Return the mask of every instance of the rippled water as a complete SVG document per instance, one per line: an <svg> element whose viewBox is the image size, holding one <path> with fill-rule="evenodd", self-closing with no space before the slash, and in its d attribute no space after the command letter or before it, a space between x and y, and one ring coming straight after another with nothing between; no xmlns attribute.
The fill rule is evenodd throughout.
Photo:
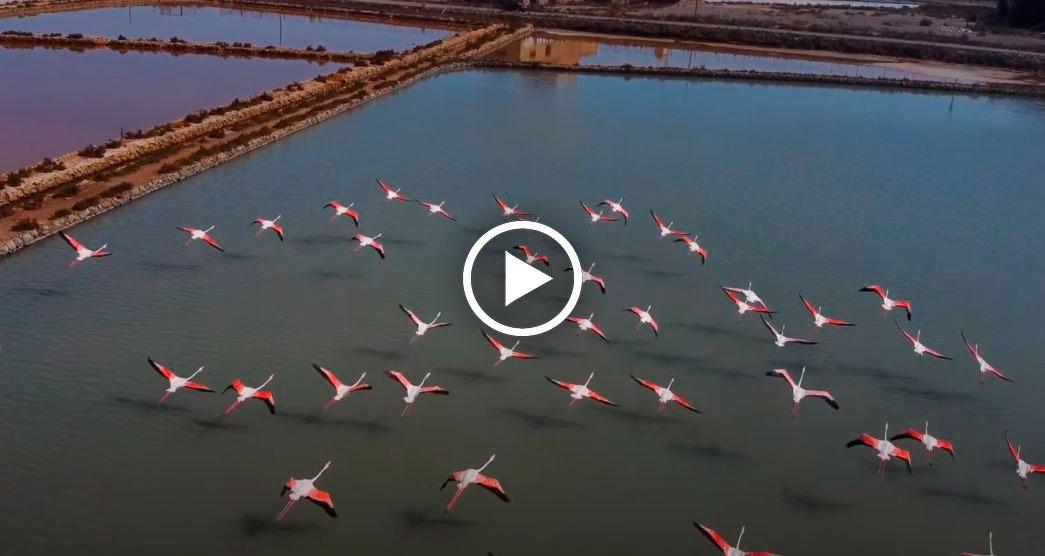
<svg viewBox="0 0 1045 556"><path fill-rule="evenodd" d="M339 65L290 60L223 58L211 56L93 50L82 52L38 48L34 49L0 49L0 72L5 82L0 91L0 155L0 171L17 168L120 136L121 129L130 131L163 123L201 109L213 107L335 70Z"/></svg>
<svg viewBox="0 0 1045 556"><path fill-rule="evenodd" d="M826 75L858 76L879 78L927 80L940 81L940 76L870 64L848 63L829 60L804 59L789 55L753 54L733 49L695 44L619 39L582 35L536 34L509 45L495 52L490 56L500 60L573 65L623 65L664 67L722 69L773 72L787 72ZM977 82L975 78L960 77L959 82Z"/></svg>
<svg viewBox="0 0 1045 556"><path fill-rule="evenodd" d="M1045 111L1025 101L801 86L503 72L465 72L439 76L155 194L72 231L91 247L106 241L115 255L68 270L69 248L54 238L0 262L0 445L2 449L0 538L18 554L312 553L338 548L364 554L713 554L690 520L704 521L732 539L745 524L744 548L805 555L984 552L989 528L999 554L1032 554L1042 544L1043 482L1022 490L1001 438L1007 428L1032 462L1045 460L1040 302L1045 282L1038 155L1045 138ZM576 313L594 312L612 340L608 345L567 325L519 346L543 358L498 365L460 291L461 262L472 241L501 218L489 194L507 196L565 234L609 281L605 297L587 285ZM224 421L216 418L230 396L179 392L161 408L152 407L166 385L145 363L148 354L184 373L206 364L203 382L220 388L237 376L256 384L275 371L276 416L249 404ZM934 433L957 442L958 461L938 456L932 469L916 444L913 477L892 463L882 478L870 449L844 447L855 435L921 425L927 418ZM750 314L740 321L716 284L746 285L751 280L791 335L817 338L820 346L777 349ZM912 329L955 361L918 361L873 296L856 290L877 281L916 303ZM311 505L299 505L280 526L271 525L284 479L314 475L328 458L335 463L318 484L332 493L341 517L332 521ZM470 490L449 517L440 513L450 494L438 490L449 471L481 465L492 452L498 458L489 470L514 497L508 506L479 489ZM335 222L319 207L331 198L357 202L364 233L385 233L388 259L350 251L351 223ZM765 371L807 365L806 386L831 389L842 405L838 413L810 399L793 421L786 387ZM451 397L421 400L410 417L401 418L402 390L379 372L393 366L451 389ZM373 176L397 177L407 193L447 202L460 223L431 218L415 205L385 204ZM322 413L330 389L309 367L316 361L353 380L364 369L374 389ZM649 208L704 240L712 255L705 268L655 233ZM668 382L706 413L657 412L655 399L627 378L629 372ZM567 406L567 394L544 381L544 374L579 383L595 370L595 387L623 407ZM634 214L630 226L586 224L577 202L621 197ZM993 362L1019 382L981 384L958 334L963 327ZM398 302L455 323L413 344ZM799 292L858 327L816 331L798 299ZM175 225L212 226L226 254L184 243ZM651 303L663 334L656 340L621 308ZM254 237L250 220L279 213L289 238Z"/></svg>
<svg viewBox="0 0 1045 556"><path fill-rule="evenodd" d="M157 37L163 39L175 36L193 42L249 42L256 45L281 45L295 47L322 46L334 50L371 52L384 49L401 50L449 36L453 31L437 27L423 27L363 20L314 17L186 4L187 5L136 6L43 14L29 17L0 20L0 30L13 29L42 33L55 32L114 37L121 34L134 38Z"/></svg>

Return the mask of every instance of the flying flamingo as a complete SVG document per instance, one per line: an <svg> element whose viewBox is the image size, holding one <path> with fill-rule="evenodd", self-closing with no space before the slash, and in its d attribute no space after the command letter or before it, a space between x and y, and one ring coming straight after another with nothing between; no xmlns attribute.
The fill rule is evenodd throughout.
<svg viewBox="0 0 1045 556"><path fill-rule="evenodd" d="M640 307L634 306L623 310L629 312L630 312L636 315L639 319L635 329L638 329L643 324L648 324L656 336L659 336L659 327L657 323L653 318L650 312L652 305L650 305L644 310Z"/></svg>
<svg viewBox="0 0 1045 556"><path fill-rule="evenodd" d="M757 293L752 288L752 284L750 281L747 288L731 287L725 287L725 289L744 296L747 303L751 305L760 305L767 308L767 305Z"/></svg>
<svg viewBox="0 0 1045 556"><path fill-rule="evenodd" d="M327 514L336 518L337 514L330 494L315 488L314 484L331 465L329 460L316 476L311 479L296 479L292 477L287 480L281 492L281 497L290 492L289 500L274 520L280 521L300 499L304 497L322 507Z"/></svg>
<svg viewBox="0 0 1045 556"><path fill-rule="evenodd" d="M357 241L358 244L354 250L355 252L364 247L370 247L378 253L382 260L386 257L383 245L376 240L381 237L382 233L379 233L372 237L361 234L357 234L349 241Z"/></svg>
<svg viewBox="0 0 1045 556"><path fill-rule="evenodd" d="M731 545L715 531L706 526L694 521L693 524L710 542L718 547L723 552L724 556L778 556L772 553L762 551L752 552L744 551L739 547L746 527L742 527L735 547Z"/></svg>
<svg viewBox="0 0 1045 556"><path fill-rule="evenodd" d="M607 337L600 327L593 322L594 313L591 313L588 318L570 316L565 319L568 321L578 325L580 331L590 330L604 340L608 342L608 338Z"/></svg>
<svg viewBox="0 0 1045 556"><path fill-rule="evenodd" d="M955 454L953 443L936 438L928 433L928 421L925 422L925 432L918 431L912 428L909 428L900 434L896 435L889 440L893 441L906 438L914 439L922 443L925 447L928 453L929 465L932 466L932 454L934 449L938 448L948 452L954 460Z"/></svg>
<svg viewBox="0 0 1045 556"><path fill-rule="evenodd" d="M670 228L673 223L673 221L666 225L663 222L652 210L650 212L655 221L660 233L659 237L663 238L664 237L670 235L683 236L688 235L686 232L673 230Z"/></svg>
<svg viewBox="0 0 1045 556"><path fill-rule="evenodd" d="M781 331L777 331L773 325L771 324L762 315L761 319L763 323L767 328L775 337L774 344L778 347L785 347L790 344L795 344L814 345L818 343L817 341L788 337L783 334L783 330L786 329L786 325L782 325Z"/></svg>
<svg viewBox="0 0 1045 556"><path fill-rule="evenodd" d="M273 373L260 386L253 388L245 386L238 378L221 392L223 394L230 389L234 389L239 394L237 398L221 415L228 415L237 409L245 401L252 398L261 400L267 405L271 414L275 414L275 400L272 392L261 390L275 378Z"/></svg>
<svg viewBox="0 0 1045 556"><path fill-rule="evenodd" d="M773 315L776 312L770 310L763 305L753 305L741 299L735 292L728 288L719 286L730 300L738 306L738 315L741 316L747 312L753 312Z"/></svg>
<svg viewBox="0 0 1045 556"><path fill-rule="evenodd" d="M865 445L871 447L877 451L877 457L881 460L878 471L880 475L883 473L885 464L893 457L899 458L906 463L909 474L912 472L911 465L911 457L909 452L898 447L888 440L888 422L885 425L885 433L882 439L875 438L866 434L862 434L857 438L847 443L846 447L851 447L861 445Z"/></svg>
<svg viewBox="0 0 1045 556"><path fill-rule="evenodd" d="M1021 446L1014 446L1009 439L1006 431L1004 432L1006 443L1017 465L1017 475L1021 478L1024 489L1028 488L1028 478L1030 473L1045 473L1045 465L1039 465L1029 464L1021 458Z"/></svg>
<svg viewBox="0 0 1045 556"><path fill-rule="evenodd" d="M684 235L674 241L676 242L683 242L686 244L689 254L698 253L701 257L702 261L702 265L705 264L708 256L707 250L696 241L697 237L695 234L692 239L686 235Z"/></svg>
<svg viewBox="0 0 1045 556"><path fill-rule="evenodd" d="M598 222L610 222L618 220L618 217L609 216L605 216L600 212L596 212L582 201L580 201L580 205L587 215L591 224Z"/></svg>
<svg viewBox="0 0 1045 556"><path fill-rule="evenodd" d="M386 195L386 201L397 200L404 202L410 202L411 199L400 193L401 189L396 189L394 190L383 181L381 179L375 178L378 184Z"/></svg>
<svg viewBox="0 0 1045 556"><path fill-rule="evenodd" d="M498 359L494 364L495 367L507 359L511 358L528 359L536 359L536 356L520 352L514 351L520 342L518 339L511 349L507 348L501 343L489 335L485 330L480 330L486 339L499 353Z"/></svg>
<svg viewBox="0 0 1045 556"><path fill-rule="evenodd" d="M911 342L914 353L921 356L927 353L934 357L945 360L950 360L953 358L945 356L938 352L925 346L925 345L920 342L920 329L915 336L912 336L901 327L898 322L894 320L897 327L903 335L905 337Z"/></svg>
<svg viewBox="0 0 1045 556"><path fill-rule="evenodd" d="M112 254L103 250L107 247L107 243L95 250L88 249L81 244L71 236L63 232L60 232L61 237L77 252L77 258L67 265L72 267L85 260L94 257L104 257Z"/></svg>
<svg viewBox="0 0 1045 556"><path fill-rule="evenodd" d="M830 392L825 390L808 390L802 387L802 383L806 368L803 367L797 384L786 369L776 369L766 372L767 376L783 378L791 387L793 403L792 418L796 418L798 411L800 402L806 397L813 397L822 399L835 410L839 410L840 406Z"/></svg>
<svg viewBox="0 0 1045 556"><path fill-rule="evenodd" d="M626 227L630 216L629 212L622 206L623 197L616 202L608 199L604 200L597 205L600 206L604 205L609 206L612 212L622 214L624 221Z"/></svg>
<svg viewBox="0 0 1045 556"><path fill-rule="evenodd" d="M205 392L213 392L213 390L206 386L192 381L193 378L204 370L203 366L199 367L194 373L187 377L179 377L175 373L165 366L155 361L148 357L147 359L150 365L162 376L169 381L169 386L161 398L155 403L159 404L162 403L179 389L183 387L193 390Z"/></svg>
<svg viewBox="0 0 1045 556"><path fill-rule="evenodd" d="M341 204L335 200L326 204L323 208L335 208L335 213L331 220L331 222L340 216L347 216L353 220L357 228L359 224L359 211L353 210L354 202L346 206Z"/></svg>
<svg viewBox="0 0 1045 556"><path fill-rule="evenodd" d="M456 504L463 493L470 485L475 484L488 490L497 496L505 502L510 502L510 498L498 480L481 474L484 469L493 462L495 458L495 454L493 454L484 465L477 469L471 468L451 473L439 490L443 490L451 481L457 481L456 491L443 512L450 512Z"/></svg>
<svg viewBox="0 0 1045 556"><path fill-rule="evenodd" d="M642 386L649 389L655 393L658 398L659 403L658 408L658 413L662 412L668 403L673 402L693 412L702 413L701 411L679 395L672 392L671 387L675 379L671 378L667 386L661 386L650 381L639 378L633 375L629 374L633 380Z"/></svg>
<svg viewBox="0 0 1045 556"><path fill-rule="evenodd" d="M324 368L317 364L313 363L313 367L324 379L328 381L335 390L335 396L323 406L323 411L327 410L336 403L353 392L373 389L370 385L362 382L366 375L366 371L362 373L355 383L349 385L342 383L334 373Z"/></svg>
<svg viewBox="0 0 1045 556"><path fill-rule="evenodd" d="M406 404L400 416L409 415L411 409L418 396L422 394L431 394L450 395L449 391L440 386L424 386L425 381L430 377L431 373L426 373L421 381L417 386L410 383L403 373L395 370L389 370L385 373L391 378L399 382L406 391L406 395L403 399Z"/></svg>
<svg viewBox="0 0 1045 556"><path fill-rule="evenodd" d="M510 207L503 201L494 195L494 199L501 209L505 218L513 216L522 220L524 216L532 215L532 213L518 210L518 203L514 206Z"/></svg>
<svg viewBox="0 0 1045 556"><path fill-rule="evenodd" d="M820 307L813 308L813 305L800 294L798 295L812 315L817 328L821 328L826 324L846 327L855 325L849 322L824 316L821 311Z"/></svg>
<svg viewBox="0 0 1045 556"><path fill-rule="evenodd" d="M446 201L437 204L432 202L420 201L415 201L419 204L427 208L430 214L440 215L452 221L456 221L456 219L447 212L442 206L445 205Z"/></svg>
<svg viewBox="0 0 1045 556"><path fill-rule="evenodd" d="M416 326L415 336L411 338L411 342L417 338L424 335L428 330L453 325L449 322L439 323L436 322L441 315L440 311L432 321L427 323L423 321L413 312L400 303L399 307L409 318Z"/></svg>
<svg viewBox="0 0 1045 556"><path fill-rule="evenodd" d="M531 252L527 246L523 245L516 245L513 249L522 251L525 258L526 263L531 265L535 262L543 262L546 266L550 266L550 262L547 256L540 255L535 252Z"/></svg>
<svg viewBox="0 0 1045 556"><path fill-rule="evenodd" d="M201 240L218 250L223 252L224 250L214 239L210 237L209 232L214 229L213 225L205 230L188 227L178 227L178 229L189 234L189 237L186 241L185 245L187 245L194 240Z"/></svg>
<svg viewBox="0 0 1045 556"><path fill-rule="evenodd" d="M959 555L961 556L995 556L993 549L993 536L992 532L989 532L989 554L985 555L981 555L968 552L964 552Z"/></svg>
<svg viewBox="0 0 1045 556"><path fill-rule="evenodd" d="M592 372L587 380L583 385L570 383L561 381L545 376L546 380L556 385L569 391L571 400L569 404L571 408L579 399L588 398L601 403L619 408L619 406L600 394L589 389L588 387L594 376L594 372Z"/></svg>
<svg viewBox="0 0 1045 556"><path fill-rule="evenodd" d="M986 361L980 354L978 350L978 345L973 345L968 341L962 329L961 335L973 357L978 362L980 373L980 383L984 384L986 374L989 373L1007 382L1015 382L1003 374L996 368Z"/></svg>
<svg viewBox="0 0 1045 556"><path fill-rule="evenodd" d="M905 308L909 322L912 318L912 303L909 301L903 301L895 300L889 297L889 290L885 290L879 285L874 284L863 287L858 291L865 292L872 292L881 297L882 301L881 307L885 311L890 311L897 307Z"/></svg>
<svg viewBox="0 0 1045 556"><path fill-rule="evenodd" d="M272 229L278 236L282 242L285 238L283 228L275 223L282 217L279 215L271 220L265 219L260 217L253 221L252 224L261 225L257 233L256 232L256 237L261 234L261 232L268 229Z"/></svg>
<svg viewBox="0 0 1045 556"><path fill-rule="evenodd" d="M592 281L598 285L604 295L606 292L606 285L604 277L592 274L591 272L595 265L594 261L587 270L581 269L581 278L582 284L588 281ZM572 267L568 267L563 271L573 271Z"/></svg>

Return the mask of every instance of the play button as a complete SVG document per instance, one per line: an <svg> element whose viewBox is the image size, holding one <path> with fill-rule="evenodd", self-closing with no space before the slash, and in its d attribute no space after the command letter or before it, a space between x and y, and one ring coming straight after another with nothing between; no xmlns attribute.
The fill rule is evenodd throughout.
<svg viewBox="0 0 1045 556"><path fill-rule="evenodd" d="M513 302L552 280L552 278L509 253L505 250L505 307Z"/></svg>
<svg viewBox="0 0 1045 556"><path fill-rule="evenodd" d="M572 278L570 294L563 307L554 317L540 325L526 328L508 326L490 317L478 302L473 290L472 275L476 259L480 252L490 241L504 233L520 230L540 233L552 239L565 253L572 269L582 268L577 253L566 239L554 229L546 225L528 221L516 221L502 224L489 230L474 243L466 257L463 272L463 284L465 296L470 308L485 325L501 333L517 337L537 335L552 329L568 317L578 302L581 289L581 274L577 272L569 273ZM504 251L504 307L509 305L551 281L552 277L528 264L508 251Z"/></svg>

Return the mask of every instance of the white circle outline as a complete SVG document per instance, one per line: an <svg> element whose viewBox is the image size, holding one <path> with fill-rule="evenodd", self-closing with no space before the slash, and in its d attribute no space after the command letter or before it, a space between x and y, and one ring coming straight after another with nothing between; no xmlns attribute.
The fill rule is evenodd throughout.
<svg viewBox="0 0 1045 556"><path fill-rule="evenodd" d="M567 239L554 229L541 223L526 221L516 221L501 224L489 230L474 243L466 257L463 272L463 288L468 305L480 320L489 327L501 333L518 337L525 337L537 335L549 331L566 319L577 304L581 290L581 265L578 255ZM563 309L555 317L540 325L527 328L520 328L504 325L490 317L479 305L472 290L472 271L477 254L493 238L506 232L521 229L535 231L551 237L567 254L573 270L573 283L570 297Z"/></svg>

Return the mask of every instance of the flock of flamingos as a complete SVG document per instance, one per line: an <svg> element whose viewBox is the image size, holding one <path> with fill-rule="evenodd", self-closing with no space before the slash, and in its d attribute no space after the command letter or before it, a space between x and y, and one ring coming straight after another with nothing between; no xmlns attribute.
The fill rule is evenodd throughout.
<svg viewBox="0 0 1045 556"><path fill-rule="evenodd" d="M864 446L872 448L880 461L879 474L893 458L900 459L911 473L912 454L896 444L901 440L913 440L923 445L931 466L933 450L940 449L955 457L955 444L929 434L927 422L924 429L909 428L890 438L886 424L881 438L864 433L847 443L847 447ZM737 307L738 315L757 312L776 347L818 343L811 340L788 337L769 320L774 313L749 284L745 287L721 287L727 299ZM282 519L299 500L306 499L320 506L331 516L336 516L332 496L314 485L332 464L328 461L313 478L289 478L283 488L283 495L289 494L288 500L275 519ZM469 486L478 485L508 503L510 497L499 480L482 472L496 459L492 454L483 466L451 472L442 485L456 482L456 488L444 511L451 511ZM841 406L829 391L808 389L803 386L805 371L804 367L796 380L788 369L773 369L765 374L786 381L793 402L792 417L797 416L799 405L806 398L818 398L836 410ZM271 374L262 384L250 388L237 377L222 393L232 389L237 397L221 415L228 416L248 400L262 401L274 415L277 403L272 392L263 389L276 378ZM422 394L449 395L449 391L438 385L424 385L432 373L426 373L416 385L402 371L388 370L384 373L405 391L403 415L407 415ZM181 388L212 393L211 388L193 380L205 369L200 368L185 378L150 357L147 362L169 383L158 403L162 403ZM364 381L365 371L351 385L344 382L332 371L314 363L315 370L334 390L334 396L322 406L325 411L353 393L373 389ZM590 387L595 376L592 372L583 384L544 377L552 384L569 392L570 405L586 399L612 406L617 404ZM658 401L658 412L672 402L692 412L700 413L699 409L671 389L674 378L666 386L632 375L636 383L652 392ZM769 552L739 549L744 527L733 546L714 530L699 522L693 522L698 530L726 556L774 556ZM668 237L684 245L688 253L699 253L703 265L708 259L708 251L686 232L674 230L650 210L660 238ZM595 206L607 206L610 213L604 214L580 202L586 217L591 224L622 220L627 225L630 214L620 201L605 200ZM410 199L378 178L387 201L413 202L423 206L430 214L456 220L444 207L445 202L437 203ZM878 285L868 285L859 290L878 295L883 311L903 310L907 320L912 321L912 302L891 298L888 290ZM963 330L962 338L978 369L981 384L990 376L1009 382L1013 381L985 360L976 345L967 340ZM1013 444L1005 433L1005 440L1025 489L1030 473L1045 473L1045 465L1030 464L1022 459L1020 446ZM441 314L427 322L405 306L400 307L415 328L411 341L453 323L437 321ZM537 356L517 351L518 341L510 348L483 330L484 339L497 351L496 365L508 359L531 359ZM70 267L91 258L109 256L105 245L91 250L64 232L60 235L77 253ZM910 344L914 355L952 359L920 342L920 330L913 335L895 320L899 332ZM850 327L853 323L824 315L821 308L799 295L816 327L831 326ZM660 327L647 306L624 309L637 317L637 327L647 325L654 335L659 335ZM371 237L357 232L351 240L357 242L356 250L369 246L384 260L386 253L379 233ZM189 236L186 244L199 239L220 252L224 250L210 234L212 227L205 229L178 227ZM344 205L332 200L323 207L335 210L332 220L344 215L359 226L360 216L353 204ZM607 336L590 315L586 317L570 316L568 321L606 341ZM258 234L270 229L282 241L285 236L278 216L272 219L257 218ZM493 196L505 218L526 218L534 215ZM523 245L515 246L529 264L540 263L550 266L550 260ZM584 282L593 281L605 294L606 279L591 273L594 264L586 270L580 269ZM989 556L994 556L992 534L989 532ZM965 552L962 556L979 556Z"/></svg>

